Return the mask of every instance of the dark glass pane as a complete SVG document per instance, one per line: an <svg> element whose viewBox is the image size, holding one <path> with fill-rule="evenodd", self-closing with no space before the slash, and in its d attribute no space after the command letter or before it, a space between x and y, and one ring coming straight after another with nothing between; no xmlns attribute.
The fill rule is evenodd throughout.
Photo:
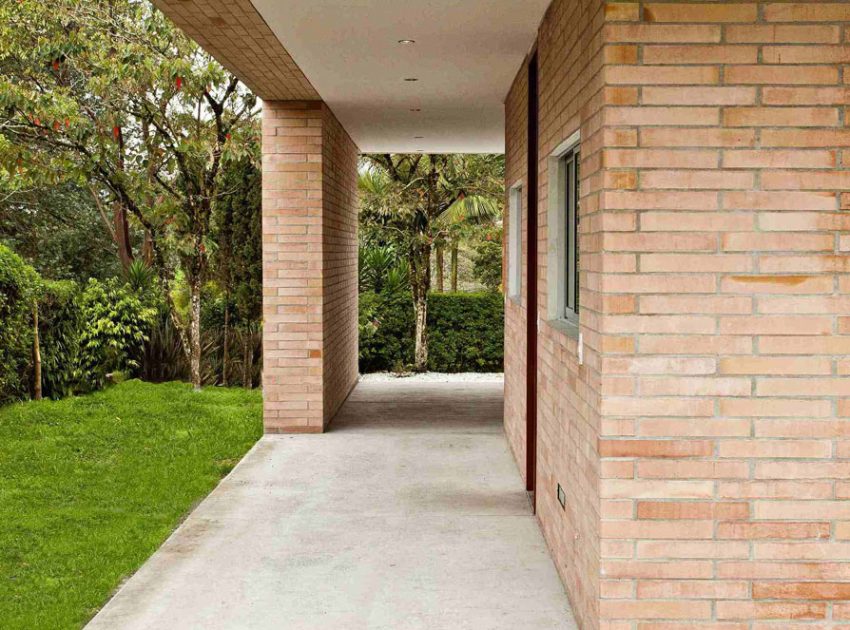
<svg viewBox="0 0 850 630"><path fill-rule="evenodd" d="M579 290L580 284L579 280L580 276L579 272L580 268L580 249L579 245L580 225L580 210L581 206L580 199L580 153L576 152L574 159L575 169L574 186L574 193L573 197L575 205L574 216L574 223L575 245L573 254L574 260L574 309L577 314L579 310L579 298L580 294Z"/></svg>

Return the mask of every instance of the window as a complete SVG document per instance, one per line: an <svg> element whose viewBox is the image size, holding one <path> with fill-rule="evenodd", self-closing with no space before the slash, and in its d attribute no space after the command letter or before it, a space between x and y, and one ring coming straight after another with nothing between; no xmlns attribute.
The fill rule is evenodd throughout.
<svg viewBox="0 0 850 630"><path fill-rule="evenodd" d="M580 154L578 146L570 151L562 158L565 194L562 208L564 219L563 223L565 248L564 259L564 317L568 320L578 323L578 317L580 304L579 291L579 243L580 197L579 185L580 179Z"/></svg>
<svg viewBox="0 0 850 630"><path fill-rule="evenodd" d="M509 298L519 301L521 294L522 280L522 186L518 184L509 190L509 229L507 293Z"/></svg>
<svg viewBox="0 0 850 630"><path fill-rule="evenodd" d="M580 304L580 258L579 254L580 214L580 137L578 131L555 150L549 158L548 253L548 285L554 289L548 292L548 316L550 321L559 322L569 334L578 335Z"/></svg>

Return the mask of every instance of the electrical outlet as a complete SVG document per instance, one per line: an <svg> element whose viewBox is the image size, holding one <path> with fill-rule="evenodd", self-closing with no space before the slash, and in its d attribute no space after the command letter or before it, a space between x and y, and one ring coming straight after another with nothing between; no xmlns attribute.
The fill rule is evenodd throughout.
<svg viewBox="0 0 850 630"><path fill-rule="evenodd" d="M560 483L557 486L557 497L560 504L565 511L566 496L564 491Z"/></svg>

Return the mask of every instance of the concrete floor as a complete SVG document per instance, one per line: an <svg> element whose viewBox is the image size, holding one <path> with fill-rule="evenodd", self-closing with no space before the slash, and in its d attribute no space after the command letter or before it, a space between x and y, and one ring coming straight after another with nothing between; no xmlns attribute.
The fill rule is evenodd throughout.
<svg viewBox="0 0 850 630"><path fill-rule="evenodd" d="M502 382L432 383L399 380L388 383L360 383L326 435L264 437L237 467L88 625L89 630L132 629L441 630L544 630L576 628L569 605L527 501L526 494L502 432Z"/></svg>

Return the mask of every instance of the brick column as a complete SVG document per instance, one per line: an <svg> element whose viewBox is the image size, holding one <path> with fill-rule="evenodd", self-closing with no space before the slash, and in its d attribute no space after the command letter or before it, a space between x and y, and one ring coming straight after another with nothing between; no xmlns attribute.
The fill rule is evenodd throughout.
<svg viewBox="0 0 850 630"><path fill-rule="evenodd" d="M323 102L269 102L264 103L263 128L263 184L264 352L264 420L267 433L322 432L357 379L357 206L356 202L357 148Z"/></svg>

